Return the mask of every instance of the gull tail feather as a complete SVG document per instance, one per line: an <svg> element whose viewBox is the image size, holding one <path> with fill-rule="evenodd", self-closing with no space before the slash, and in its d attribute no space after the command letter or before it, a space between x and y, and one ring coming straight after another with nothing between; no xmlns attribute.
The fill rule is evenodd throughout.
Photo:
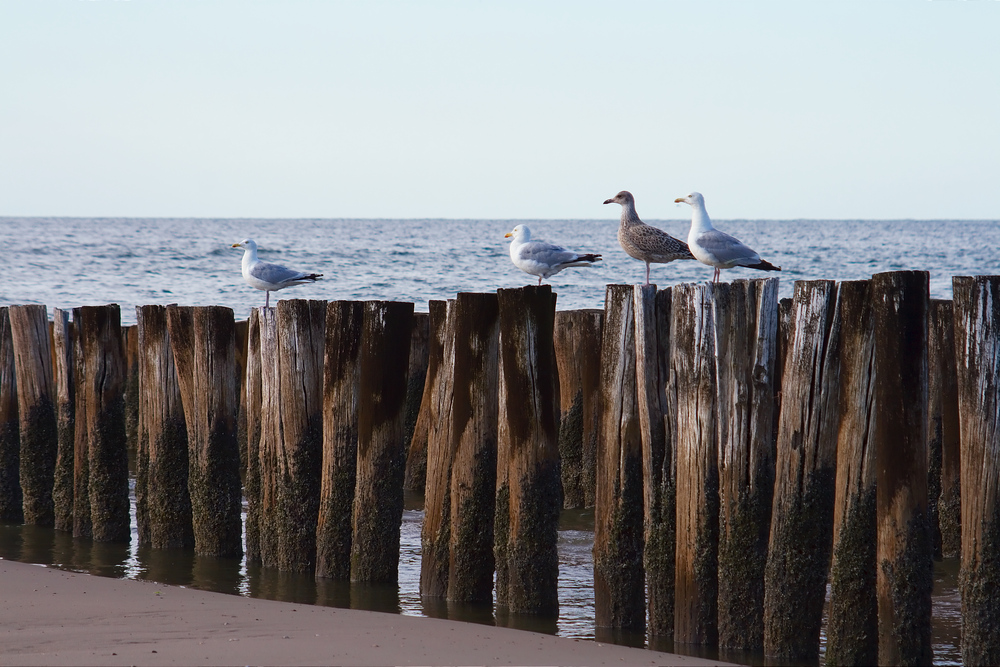
<svg viewBox="0 0 1000 667"><path fill-rule="evenodd" d="M750 265L744 265L748 268L756 269L764 271L781 271L781 268L776 266L765 260L761 260L759 263Z"/></svg>

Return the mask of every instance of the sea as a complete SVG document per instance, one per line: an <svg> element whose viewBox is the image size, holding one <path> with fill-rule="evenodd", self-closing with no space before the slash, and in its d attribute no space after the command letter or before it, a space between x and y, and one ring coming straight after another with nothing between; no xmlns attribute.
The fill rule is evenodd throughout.
<svg viewBox="0 0 1000 667"><path fill-rule="evenodd" d="M417 311L427 311L429 301L451 299L459 292L485 292L537 282L511 264L504 235L517 224L528 225L534 238L604 256L594 267L567 269L548 280L557 295L557 309L603 308L606 285L643 283L646 267L623 253L616 240L617 216L598 220L311 219L85 218L0 217L0 247L3 251L0 305L45 304L49 309L118 303L124 325L135 323L135 306L153 304L230 306L239 320L264 303L264 294L244 284L240 272L241 251L231 245L249 237L258 241L260 259L323 275L322 281L274 293L273 298L413 301ZM507 625L581 639L595 639L751 664L772 664L760 655L667 644L639 635L606 635L594 627L592 511L564 511L559 532L560 576L560 616L550 621L502 617L491 608L443 606L419 597L421 497L408 494L402 524L398 586L318 585L310 577L278 576L239 560L203 559L184 553L165 554L131 545L90 544L50 530L27 526L0 525L0 556L109 576L143 579L257 597ZM952 276L1000 274L1000 220L718 220L715 226L741 239L783 271L765 274L744 268L723 272L723 280L779 276L781 297L792 296L795 280L863 280L877 273L898 270L927 270L931 298L950 299ZM947 560L934 564L934 663L961 665L958 562ZM663 286L711 280L713 269L691 260L652 267L651 282ZM689 223L685 220L648 220L677 237L685 239Z"/></svg>

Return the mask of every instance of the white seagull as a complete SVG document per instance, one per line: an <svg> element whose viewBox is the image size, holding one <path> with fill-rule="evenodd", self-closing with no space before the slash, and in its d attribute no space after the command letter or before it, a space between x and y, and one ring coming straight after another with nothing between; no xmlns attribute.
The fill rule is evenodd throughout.
<svg viewBox="0 0 1000 667"><path fill-rule="evenodd" d="M546 279L568 267L591 266L593 262L601 261L601 254L580 254L556 245L540 241L532 241L530 229L526 225L518 224L512 231L505 234L505 238L513 237L510 247L510 256L513 264L527 273L538 276L538 284L541 285L542 279Z"/></svg>
<svg viewBox="0 0 1000 667"><path fill-rule="evenodd" d="M232 248L241 248L245 249L242 261L242 275L249 286L266 292L265 307L269 307L269 295L271 291L275 291L289 287L314 282L320 278L322 274L300 272L280 265L261 261L257 255L257 243L252 239L247 238L240 242L232 244Z"/></svg>
<svg viewBox="0 0 1000 667"><path fill-rule="evenodd" d="M675 199L675 203L688 203L693 209L691 226L687 241L690 251L698 261L715 268L713 282L717 282L721 269L729 269L739 266L766 271L780 271L781 268L761 259L758 253L735 238L714 228L705 208L704 198L699 192L693 192L687 196Z"/></svg>

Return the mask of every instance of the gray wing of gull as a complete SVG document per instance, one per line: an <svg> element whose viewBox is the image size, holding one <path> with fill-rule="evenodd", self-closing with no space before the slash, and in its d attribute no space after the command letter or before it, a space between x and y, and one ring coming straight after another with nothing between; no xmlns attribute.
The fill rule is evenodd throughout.
<svg viewBox="0 0 1000 667"><path fill-rule="evenodd" d="M288 285L299 281L308 279L309 274L293 270L283 266L271 263L260 262L251 268L250 275L255 278L264 282L274 285Z"/></svg>
<svg viewBox="0 0 1000 667"><path fill-rule="evenodd" d="M544 242L536 241L530 241L522 246L518 252L520 259L554 267L575 261L580 257L580 253L570 251L560 246Z"/></svg>
<svg viewBox="0 0 1000 667"><path fill-rule="evenodd" d="M707 252L713 255L718 262L735 266L760 263L761 259L758 253L737 239L723 232L716 230L711 230L698 236L697 244Z"/></svg>
<svg viewBox="0 0 1000 667"><path fill-rule="evenodd" d="M623 249L631 256L640 260L658 263L663 263L679 259L694 259L686 243L657 228L643 223L626 227L620 227L618 237Z"/></svg>

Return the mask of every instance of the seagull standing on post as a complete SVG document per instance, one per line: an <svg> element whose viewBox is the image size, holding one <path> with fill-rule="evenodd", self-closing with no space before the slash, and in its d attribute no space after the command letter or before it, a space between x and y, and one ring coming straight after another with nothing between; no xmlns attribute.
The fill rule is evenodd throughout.
<svg viewBox="0 0 1000 667"><path fill-rule="evenodd" d="M538 276L538 284L541 285L542 279L546 279L568 267L591 266L593 262L601 261L601 254L577 253L556 245L540 241L532 241L530 229L526 225L518 224L512 231L505 234L505 238L513 238L510 247L510 257L515 266L532 275Z"/></svg>
<svg viewBox="0 0 1000 667"><path fill-rule="evenodd" d="M269 307L269 297L270 291L275 291L289 287L314 282L323 275L314 273L310 274L296 271L280 265L260 261L257 255L257 245L254 240L248 238L240 242L232 244L232 248L241 248L245 249L242 261L242 274L246 282L252 287L266 292L265 308Z"/></svg>
<svg viewBox="0 0 1000 667"><path fill-rule="evenodd" d="M715 268L713 282L717 282L721 269L729 269L739 266L766 271L780 271L781 268L761 259L758 253L733 237L714 228L706 210L703 196L697 192L693 192L687 196L675 199L675 203L687 203L692 206L692 222L688 237L688 246L698 261Z"/></svg>
<svg viewBox="0 0 1000 667"><path fill-rule="evenodd" d="M621 191L613 198L605 200L604 204L617 203L622 206L621 219L617 234L619 243L628 255L645 263L646 269L646 285L650 284L650 263L667 263L675 260L695 258L684 242L655 227L648 225L641 221L636 212L634 197L629 191Z"/></svg>

